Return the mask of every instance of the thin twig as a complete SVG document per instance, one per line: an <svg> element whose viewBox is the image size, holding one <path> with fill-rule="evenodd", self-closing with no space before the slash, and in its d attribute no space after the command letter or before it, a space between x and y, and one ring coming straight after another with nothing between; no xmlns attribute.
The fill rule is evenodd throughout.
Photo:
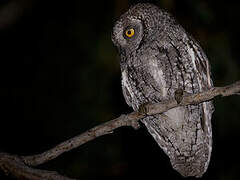
<svg viewBox="0 0 240 180"><path fill-rule="evenodd" d="M53 148L40 154L29 156L22 157L25 163L26 164L30 166L34 166L45 163L46 162L50 160L54 159L63 153L80 146L81 145L98 137L104 135L112 133L114 129L115 129L122 126L131 126L135 128L139 128L138 122L135 120L144 116L136 112L132 113L127 115L121 115L121 116L117 118L97 126L79 135L61 143Z"/></svg>

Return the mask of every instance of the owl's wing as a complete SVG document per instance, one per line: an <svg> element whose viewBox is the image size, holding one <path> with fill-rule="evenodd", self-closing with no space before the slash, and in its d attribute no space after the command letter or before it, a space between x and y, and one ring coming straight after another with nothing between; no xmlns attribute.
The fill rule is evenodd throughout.
<svg viewBox="0 0 240 180"><path fill-rule="evenodd" d="M169 40L163 45L158 44L158 48L161 55L161 51L165 51L165 56L159 57L159 69L167 65L172 76L166 78L170 78L172 82L170 82L173 86L168 85L170 89L178 87L178 88L182 88L186 91L190 93L197 93L208 89L214 86L211 79L210 66L207 57L202 49L198 43L190 36L186 36L181 40L174 38L174 39L169 36Z"/></svg>
<svg viewBox="0 0 240 180"><path fill-rule="evenodd" d="M212 147L212 139L211 118L213 110L213 106L211 102L205 102L200 104L174 108L160 115L150 116L142 120L150 133L165 152L170 158L173 167L184 176L195 176L200 177L207 169L209 163ZM168 90L165 98L170 98L174 97L174 93L177 89L181 88L189 93L197 93L208 89L212 87L212 82L210 76L210 69L207 58L203 51L194 39L189 38L182 41L168 41L169 43L165 43L157 47L158 50L155 56L158 58L158 67L164 77L161 79L165 79L164 87L160 87ZM158 86L152 83L152 85L155 89Z"/></svg>
<svg viewBox="0 0 240 180"><path fill-rule="evenodd" d="M178 51L178 55L184 55L184 52L187 52L186 57L191 65L193 80L194 78L197 85L195 89L193 87L192 92L192 93L201 92L209 89L214 86L211 77L210 67L208 59L204 52L198 43L189 35L184 41L180 41L180 43L183 43L184 50L179 48L175 46L171 42L171 46L177 51ZM208 102L204 102L198 106L202 106L202 128L203 128L206 135L207 137L208 135L210 140L212 135L211 124L211 117L214 110L214 108L212 102ZM186 65L184 69L188 68L186 67Z"/></svg>
<svg viewBox="0 0 240 180"><path fill-rule="evenodd" d="M193 61L195 61L195 66L194 68L199 75L199 79L198 83L201 84L201 85L203 89L201 90L205 90L210 88L213 87L213 83L211 79L211 75L210 66L208 59L203 50L197 42L190 36L189 35L188 43L189 45L187 46L188 50L188 54L189 53L192 60Z"/></svg>
<svg viewBox="0 0 240 180"><path fill-rule="evenodd" d="M171 65L172 76L167 78L172 78L172 84L177 84L177 87L173 87L173 85L169 88L171 93L168 95L173 96L173 92L181 85L182 85L183 90L189 93L196 93L204 91L209 89L214 86L211 77L210 67L208 59L203 50L200 46L196 41L196 40L189 35L183 37L182 41L177 38L172 38L169 36L169 42L167 46L165 46L167 55L168 62L171 62L170 67ZM201 124L205 134L210 140L212 135L211 124L211 117L214 110L213 103L210 101L199 104L199 106L202 110L201 116Z"/></svg>
<svg viewBox="0 0 240 180"><path fill-rule="evenodd" d="M190 36L189 37L188 44L189 44L188 48L191 48L188 50L191 57L191 59L195 61L195 66L194 68L196 72L197 76L197 80L199 85L199 88L200 92L207 90L213 87L213 82L211 78L210 65L208 59L199 44ZM207 101L209 102L205 102L198 105L200 107L202 107L202 115L201 124L204 134L206 138L206 142L208 146L209 152L211 155L212 145L212 131L211 120L212 114L214 111L214 107L212 101ZM210 160L210 156L209 154L209 157L207 163L208 164Z"/></svg>

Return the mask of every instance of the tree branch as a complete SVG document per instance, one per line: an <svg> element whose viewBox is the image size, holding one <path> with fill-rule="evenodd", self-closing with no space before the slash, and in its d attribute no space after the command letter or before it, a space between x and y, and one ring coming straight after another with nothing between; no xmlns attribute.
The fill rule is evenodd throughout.
<svg viewBox="0 0 240 180"><path fill-rule="evenodd" d="M137 113L138 112L133 112L133 113L126 115L122 115L119 117L110 121L97 126L79 135L61 143L53 148L40 154L29 156L22 157L25 163L26 164L30 166L36 166L44 163L50 160L54 159L63 153L71 150L77 147L100 136L108 134L113 133L113 130L119 127L124 126L131 126L135 128L136 130L139 126L137 120L143 117L145 117L144 116Z"/></svg>
<svg viewBox="0 0 240 180"><path fill-rule="evenodd" d="M192 104L196 104L213 99L215 97L220 95L222 96L239 95L240 91L240 80L230 85L223 87L214 87L207 91L195 94L184 96L181 102L179 104L175 99L171 99L160 103L152 104L148 104L143 107L146 109L146 114L142 114L137 112L133 112L129 114L121 116L117 118L97 126L79 135L61 143L53 148L44 152L40 154L28 156L24 156L20 157L14 155L10 155L5 153L0 153L0 169L4 171L7 174L12 174L15 178L23 177L26 179L33 179L39 180L51 178L52 179L69 179L71 178L64 177L54 172L47 171L34 169L29 167L39 165L56 158L63 153L71 150L78 147L83 144L96 138L100 136L112 133L114 129L118 128L122 126L130 126L134 128L134 129L138 129L139 127L138 121L142 118L148 115L152 115L162 113L170 109L174 108L178 106L183 106Z"/></svg>
<svg viewBox="0 0 240 180"><path fill-rule="evenodd" d="M18 179L31 180L74 180L74 179L62 176L56 172L37 169L32 168L26 165L21 157L15 155L11 155L6 153L0 153L0 169L5 172L6 175L8 176L12 176Z"/></svg>

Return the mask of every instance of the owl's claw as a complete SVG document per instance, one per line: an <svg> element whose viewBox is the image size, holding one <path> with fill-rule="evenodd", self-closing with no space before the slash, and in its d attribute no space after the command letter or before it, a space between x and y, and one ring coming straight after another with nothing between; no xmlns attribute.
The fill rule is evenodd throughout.
<svg viewBox="0 0 240 180"><path fill-rule="evenodd" d="M147 114L149 111L147 105L150 103L144 103L140 105L138 109L138 112L141 114L147 115Z"/></svg>
<svg viewBox="0 0 240 180"><path fill-rule="evenodd" d="M175 95L174 96L176 97L174 97L178 104L180 104L183 98L183 93L184 93L183 89L178 89L175 91Z"/></svg>

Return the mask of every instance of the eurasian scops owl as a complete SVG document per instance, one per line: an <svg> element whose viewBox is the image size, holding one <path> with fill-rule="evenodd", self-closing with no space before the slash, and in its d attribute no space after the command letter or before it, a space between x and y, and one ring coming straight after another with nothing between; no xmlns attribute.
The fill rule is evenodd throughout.
<svg viewBox="0 0 240 180"><path fill-rule="evenodd" d="M183 92L192 94L202 92L214 86L210 77L210 68L207 57L200 46L183 28L170 14L154 5L146 3L147 4L137 4L133 6L125 13L120 18L114 25L112 35L112 41L117 48L120 56L120 64L122 76L122 86L123 94L128 105L137 111L142 104L149 103L156 103L173 98L177 90L181 89ZM212 148L212 138L211 117L214 110L212 102L206 102L196 105L180 106L169 110L164 113L155 115L147 116L141 120L155 140L158 144L168 156L173 167L176 170L183 176L192 176L201 177L207 169L210 159Z"/></svg>

